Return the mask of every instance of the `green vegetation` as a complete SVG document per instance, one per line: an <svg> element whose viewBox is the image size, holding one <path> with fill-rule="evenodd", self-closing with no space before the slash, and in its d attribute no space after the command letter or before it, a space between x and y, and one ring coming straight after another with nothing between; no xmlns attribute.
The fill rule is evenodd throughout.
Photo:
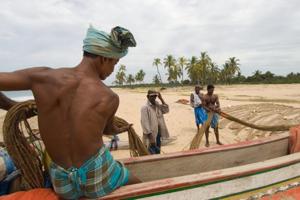
<svg viewBox="0 0 300 200"><path fill-rule="evenodd" d="M152 78L152 84L142 84L146 73L141 69L134 77L132 74L126 75L126 66L121 65L116 75L116 79L113 83L117 86L121 86L125 83L133 87L140 87L145 85L150 86L170 87L199 84L203 85L212 84L272 84L295 83L300 83L300 73L291 73L285 76L276 75L269 71L264 73L258 70L257 70L250 76L245 76L240 73L240 60L235 57L231 57L226 60L224 64L220 67L214 62L212 60L206 52L201 52L199 57L193 56L189 59L180 56L177 60L173 55L167 55L164 59L154 58L152 65L156 67L157 74ZM167 72L166 74L168 83L163 83L160 71L160 67L164 67ZM187 79L184 79L184 71L188 75ZM135 86L131 84L136 83Z"/></svg>

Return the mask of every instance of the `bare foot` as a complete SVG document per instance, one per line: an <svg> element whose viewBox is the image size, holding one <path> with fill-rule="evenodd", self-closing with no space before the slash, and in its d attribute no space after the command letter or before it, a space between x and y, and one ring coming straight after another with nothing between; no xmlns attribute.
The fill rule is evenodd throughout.
<svg viewBox="0 0 300 200"><path fill-rule="evenodd" d="M206 143L205 146L208 147L209 147L209 143Z"/></svg>
<svg viewBox="0 0 300 200"><path fill-rule="evenodd" d="M221 143L220 141L216 143L219 145L223 145L223 143Z"/></svg>

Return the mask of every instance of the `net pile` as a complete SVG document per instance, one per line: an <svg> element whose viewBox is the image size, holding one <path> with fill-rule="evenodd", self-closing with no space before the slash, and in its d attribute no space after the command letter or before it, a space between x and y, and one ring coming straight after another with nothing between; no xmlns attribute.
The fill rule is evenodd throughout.
<svg viewBox="0 0 300 200"><path fill-rule="evenodd" d="M3 135L4 143L6 147L9 154L16 165L21 171L21 174L24 181L24 185L25 189L41 188L44 187L44 173L46 173L45 167L43 165L43 156L45 155L42 148L42 141L37 136L37 131L33 130L30 126L28 119L37 115L37 109L35 101L32 100L19 103L14 106L7 112L3 125ZM149 155L148 151L133 128L131 126L128 131L130 155L134 157L138 156ZM129 124L123 119L115 116L113 123L115 123L115 126L120 127L126 126Z"/></svg>

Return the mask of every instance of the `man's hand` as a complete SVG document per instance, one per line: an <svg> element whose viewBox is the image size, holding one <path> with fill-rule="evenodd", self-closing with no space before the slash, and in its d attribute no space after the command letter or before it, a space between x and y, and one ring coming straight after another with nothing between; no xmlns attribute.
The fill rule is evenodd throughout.
<svg viewBox="0 0 300 200"><path fill-rule="evenodd" d="M129 130L133 125L134 124L129 124L120 128L118 128L117 133L121 133Z"/></svg>
<svg viewBox="0 0 300 200"><path fill-rule="evenodd" d="M162 99L161 93L159 92L157 92L157 95L160 100Z"/></svg>
<svg viewBox="0 0 300 200"><path fill-rule="evenodd" d="M216 113L220 113L221 111L221 109L217 107L216 106L215 111Z"/></svg>
<svg viewBox="0 0 300 200"><path fill-rule="evenodd" d="M156 145L156 141L152 133L151 133L149 134L148 135L149 141L151 145Z"/></svg>
<svg viewBox="0 0 300 200"><path fill-rule="evenodd" d="M160 100L162 103L162 104L166 104L162 97L162 96L160 92L157 92L157 95Z"/></svg>

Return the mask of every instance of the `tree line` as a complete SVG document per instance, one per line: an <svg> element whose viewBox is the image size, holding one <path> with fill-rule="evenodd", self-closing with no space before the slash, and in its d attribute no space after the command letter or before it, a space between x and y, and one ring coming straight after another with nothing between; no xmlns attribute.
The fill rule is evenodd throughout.
<svg viewBox="0 0 300 200"><path fill-rule="evenodd" d="M300 73L291 73L286 76L278 76L269 71L264 73L258 70L257 70L250 76L245 76L241 74L239 66L240 66L239 60L235 57L229 57L222 66L218 66L209 56L206 52L201 52L199 57L193 56L189 59L182 57L176 58L171 55L167 55L164 59L154 58L152 65L156 68L156 73L151 81L157 85L167 84L164 82L161 75L162 67L166 70L167 83L168 85L196 84L200 84L204 85L209 84L221 84L266 83L300 83ZM146 74L141 68L135 75L131 74L126 74L126 65L121 65L117 71L114 83L116 85L131 85L135 83L139 84L143 83L144 78ZM187 77L183 76L187 73Z"/></svg>

